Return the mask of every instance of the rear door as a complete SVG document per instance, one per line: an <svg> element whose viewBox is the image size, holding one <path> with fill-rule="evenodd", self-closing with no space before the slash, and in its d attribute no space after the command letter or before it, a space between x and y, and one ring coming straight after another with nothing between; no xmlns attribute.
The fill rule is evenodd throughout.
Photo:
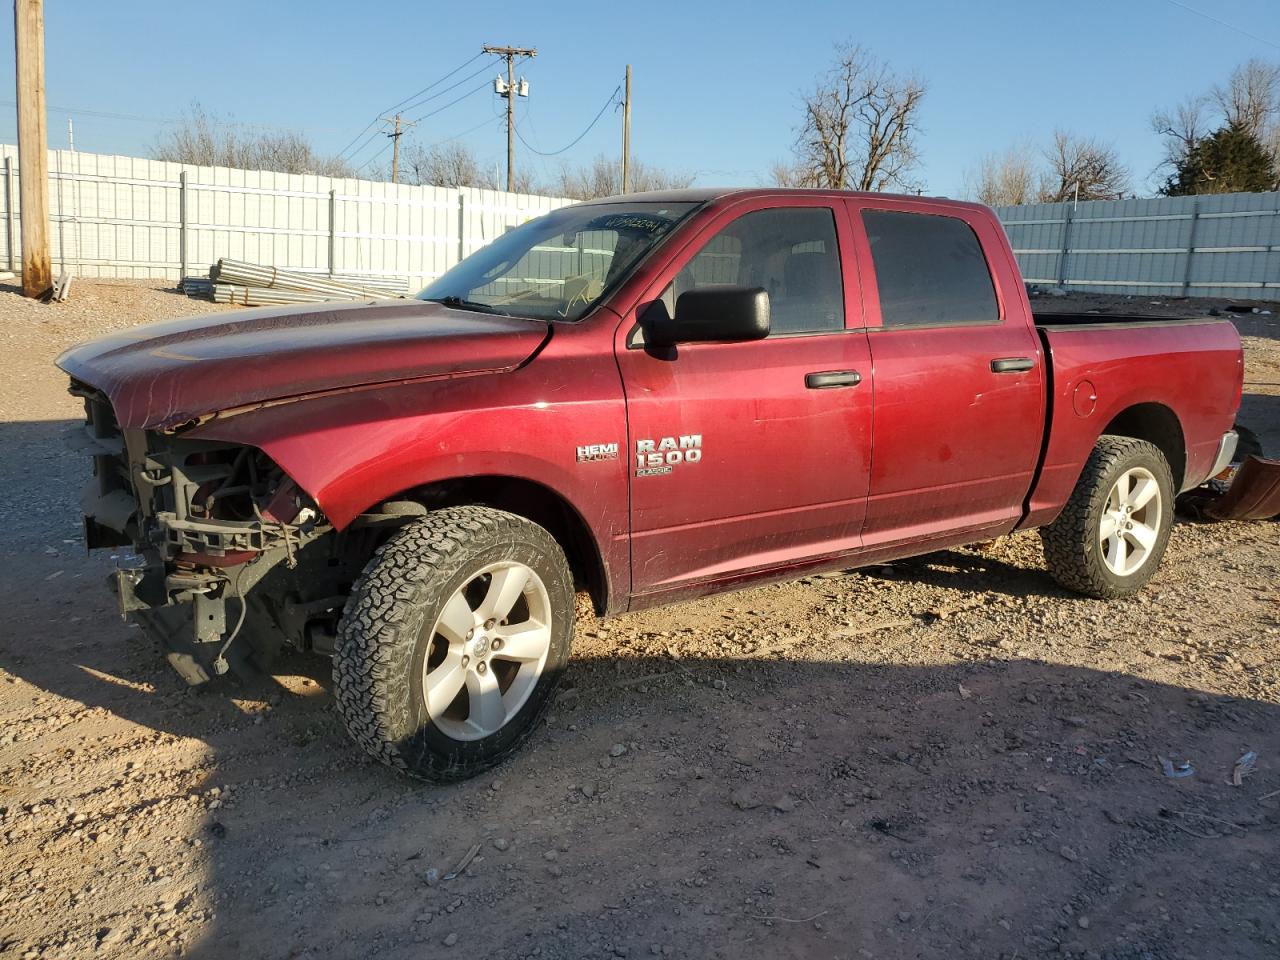
<svg viewBox="0 0 1280 960"><path fill-rule="evenodd" d="M918 201L861 199L848 200L864 283L870 349L875 369L874 450L863 536L867 548L965 531L984 532L1010 528L1019 519L1038 459L1044 428L1043 362L1039 342L1017 292L1021 279L993 222L980 210Z"/></svg>
<svg viewBox="0 0 1280 960"><path fill-rule="evenodd" d="M630 468L633 590L637 595L660 593L858 548L865 505L871 436L871 370L854 260L840 255L852 247L847 216L840 201L790 197L781 208L777 199L759 198L727 208L709 222L658 277L649 293L620 327L616 350L627 399ZM771 295L772 336L756 342L681 344L673 351L648 350L636 340L636 318L648 309L674 310L680 292L717 285L761 286Z"/></svg>

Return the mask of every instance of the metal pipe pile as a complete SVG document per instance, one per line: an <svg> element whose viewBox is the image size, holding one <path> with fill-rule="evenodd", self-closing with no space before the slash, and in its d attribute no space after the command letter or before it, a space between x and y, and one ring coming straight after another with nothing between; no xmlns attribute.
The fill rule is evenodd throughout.
<svg viewBox="0 0 1280 960"><path fill-rule="evenodd" d="M180 281L179 287L187 296L211 299L215 302L240 304L249 306L400 297L406 296L406 281L398 278L339 275L318 275L222 258L210 269L208 278L186 277Z"/></svg>
<svg viewBox="0 0 1280 960"><path fill-rule="evenodd" d="M195 277L185 277L180 282L179 287L181 291L191 298L211 298L213 291L213 282L207 278Z"/></svg>
<svg viewBox="0 0 1280 960"><path fill-rule="evenodd" d="M216 303L228 303L252 306L287 304L300 304L357 299L344 297L322 296L306 292L256 287L232 284L217 283L212 285L210 300Z"/></svg>
<svg viewBox="0 0 1280 960"><path fill-rule="evenodd" d="M343 298L360 298L375 292L384 293L385 289L375 289L377 284L370 284L365 280L353 281L237 261L223 258L219 260L210 271L210 279L217 283L227 283L271 289L282 289L308 293L333 295L324 299Z"/></svg>

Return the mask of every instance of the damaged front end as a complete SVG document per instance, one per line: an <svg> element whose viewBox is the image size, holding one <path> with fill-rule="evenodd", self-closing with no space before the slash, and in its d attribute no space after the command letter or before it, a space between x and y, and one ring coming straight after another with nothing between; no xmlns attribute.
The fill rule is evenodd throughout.
<svg viewBox="0 0 1280 960"><path fill-rule="evenodd" d="M81 496L87 548L117 548L117 568L112 578L122 615L134 618L168 647L168 660L189 683L201 683L229 669L228 650L245 625L252 589L273 574L279 583L265 612L283 641L300 641L306 630L297 608L313 607L333 619L335 598L309 596L298 564L310 545L332 530L314 502L261 451L253 447L183 438L180 434L120 428L106 395L73 379L70 392L85 399L87 452L93 456L93 478Z"/></svg>

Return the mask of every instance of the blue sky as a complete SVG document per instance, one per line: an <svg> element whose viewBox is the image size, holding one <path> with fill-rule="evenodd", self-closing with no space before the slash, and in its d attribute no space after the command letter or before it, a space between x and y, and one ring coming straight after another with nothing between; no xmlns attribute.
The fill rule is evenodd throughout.
<svg viewBox="0 0 1280 960"><path fill-rule="evenodd" d="M1113 142L1134 173L1134 186L1145 193L1161 147L1148 125L1151 112L1224 79L1234 64L1253 55L1280 61L1280 3L1275 0L900 0L888 3L623 2L426 3L250 2L223 0L219 3L119 1L49 4L45 17L50 146L65 146L67 115L75 119L77 149L140 155L192 101L243 122L302 129L323 152L339 152L377 114L473 57L484 43L537 46L538 58L521 66L532 94L520 107L518 127L535 147L555 151L581 134L621 80L627 62L634 70L633 154L642 160L693 174L701 185L766 183L770 163L787 155L799 115L798 96L831 59L833 41L847 37L928 83L919 146L923 161L919 174L929 193L958 195L965 171L984 153L1020 141L1045 144L1056 126ZM425 143L459 136L490 164L506 158L498 102L490 88L424 119L410 135ZM619 150L620 115L610 109L576 147L558 158L540 159L518 144L516 161L548 179L562 159L580 163ZM0 45L0 141L14 143L12 38ZM444 106L498 72L495 62L488 71L411 112L418 116ZM377 137L354 158L365 163L388 143ZM479 59L443 85L465 77L485 64ZM1237 26L1235 30L1185 9L1189 7Z"/></svg>

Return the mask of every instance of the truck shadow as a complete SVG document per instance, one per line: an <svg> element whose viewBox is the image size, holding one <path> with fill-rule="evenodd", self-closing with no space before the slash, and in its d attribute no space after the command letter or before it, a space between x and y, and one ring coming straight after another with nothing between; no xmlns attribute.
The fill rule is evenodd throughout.
<svg viewBox="0 0 1280 960"><path fill-rule="evenodd" d="M1264 670L1253 677L1251 698L1152 680L1082 632L1088 666L966 644L953 617L887 645L882 635L726 655L710 600L581 627L563 691L532 741L490 775L449 787L416 784L369 760L348 740L333 709L326 661L298 656L282 659L274 674L193 692L166 668L150 640L119 621L101 579L107 563L80 555L69 527L83 464L77 453L64 471L58 445L67 422L8 426L9 449L49 455L4 474L1 595L9 626L0 636L0 702L6 718L0 748L5 884L32 898L6 902L5 949L63 946L65 955L136 956L179 950L189 957L340 958L438 956L447 942L474 956L882 957L1091 955L1275 957L1280 868L1274 856L1280 824L1280 753L1280 710ZM952 551L898 565L908 575L993 592L1049 583L1041 571ZM1258 771L1237 788L1227 781L1245 750L1258 754ZM1193 775L1167 779L1157 757L1192 763ZM480 849L455 879L446 878L477 844ZM19 875L38 862L39 890ZM767 605L769 587L740 601ZM1025 637L1063 628L1029 625Z"/></svg>
<svg viewBox="0 0 1280 960"><path fill-rule="evenodd" d="M888 582L903 581L934 586L956 586L962 582L967 588L1014 597L1036 596L1079 599L1076 595L1060 587L1042 567L1019 566L980 551L943 550L934 553L896 561L879 574L874 567L861 572L865 575L878 575Z"/></svg>
<svg viewBox="0 0 1280 960"><path fill-rule="evenodd" d="M1273 458L1280 456L1280 381L1270 386L1276 392L1269 394L1256 392L1257 388L1246 384L1245 391L1242 396L1237 422L1249 428L1260 442L1264 455Z"/></svg>
<svg viewBox="0 0 1280 960"><path fill-rule="evenodd" d="M1280 706L1269 700L1239 698L1016 655L911 667L906 659L885 663L877 641L804 660L805 650L767 659L714 656L692 636L661 640L675 656L616 651L585 635L548 721L524 749L489 776L445 787L413 783L367 759L349 742L334 713L324 661L288 657L273 677L192 693L171 675L143 635L110 622L96 592L55 580L40 599L40 615L0 644L10 726L22 739L0 750L8 803L54 802L88 818L73 835L65 816L7 841L28 863L39 854L46 888L93 886L95 895L48 921L47 937L123 928L127 938L98 955L134 956L157 933L146 917L168 902L191 919L165 924L189 932L186 955L196 957L421 957L453 935L476 956L647 954L652 943L682 956L848 956L1041 955L1055 949L1112 956L1275 956L1278 802L1258 799L1280 788ZM1239 789L1228 784L1235 760L1248 748L1264 760ZM1191 761L1195 775L1168 780L1157 757ZM480 851L458 877L444 880L476 844ZM24 715L19 690L45 704ZM937 626L933 641L946 646L948 626Z"/></svg>
<svg viewBox="0 0 1280 960"><path fill-rule="evenodd" d="M1258 309L1271 311L1267 314L1258 313L1227 314L1242 336L1251 336L1276 340L1280 340L1280 304L1274 303L1259 304Z"/></svg>

